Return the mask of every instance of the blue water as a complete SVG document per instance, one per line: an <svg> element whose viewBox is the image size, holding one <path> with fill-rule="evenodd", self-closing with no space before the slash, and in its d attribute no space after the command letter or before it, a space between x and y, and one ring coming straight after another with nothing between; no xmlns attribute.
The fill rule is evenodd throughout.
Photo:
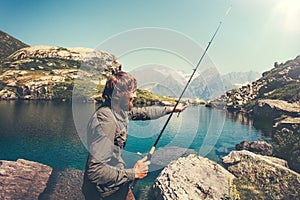
<svg viewBox="0 0 300 200"><path fill-rule="evenodd" d="M71 103L66 102L34 101L18 101L14 102L0 101L0 159L9 160L14 160L21 158L39 162L50 166L58 170L69 168L84 169L86 159L87 155L87 151L82 141L84 132L84 128L81 127L82 134L77 124L82 122L81 126L85 127L85 120L96 107L94 104L81 104L75 115ZM220 163L220 157L226 154L235 148L235 144L239 143L244 140L256 140L263 137L263 132L253 127L253 122L249 119L241 115L234 115L225 111L218 110L214 110L201 106L197 107L190 107L178 116L174 115L164 134L158 144L158 147L180 147L184 149L192 149L198 154L209 158ZM129 135L124 153L124 158L130 168L138 158L135 152L147 153L153 144L164 123L167 120L166 116L156 120L146 121L131 121L129 125ZM72 119L77 116L81 116L83 119ZM155 176L158 174L154 172Z"/></svg>

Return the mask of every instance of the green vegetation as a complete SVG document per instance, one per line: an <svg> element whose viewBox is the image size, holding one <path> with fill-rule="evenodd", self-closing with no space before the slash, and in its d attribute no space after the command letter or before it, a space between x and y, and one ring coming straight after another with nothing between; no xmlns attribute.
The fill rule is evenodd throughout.
<svg viewBox="0 0 300 200"><path fill-rule="evenodd" d="M70 69L70 68L74 69L75 67L78 68L80 67L81 63L82 62L77 61L64 59L50 58L34 58L29 61L23 62L13 63L15 62L7 62L3 64L3 67L6 68L12 68L13 65L15 69L26 70L33 70L50 71L54 69Z"/></svg>
<svg viewBox="0 0 300 200"><path fill-rule="evenodd" d="M72 98L73 84L69 82L64 82L66 83L60 83L56 85L52 88L54 96L53 99L56 100L71 100Z"/></svg>
<svg viewBox="0 0 300 200"><path fill-rule="evenodd" d="M144 89L137 89L137 97L134 102L136 104L146 104L148 102L154 103L155 102L168 101L173 102L177 99L174 98L161 96L156 95L149 91Z"/></svg>
<svg viewBox="0 0 300 200"><path fill-rule="evenodd" d="M89 80L76 80L74 84L75 88L73 96L74 95L75 95L83 97L86 99L94 96L98 94L99 93L97 88L97 84L96 84Z"/></svg>
<svg viewBox="0 0 300 200"><path fill-rule="evenodd" d="M299 83L295 82L287 84L281 86L283 87L278 87L272 94L267 97L270 99L278 99L288 101L292 101L300 98L299 96L300 94L300 90Z"/></svg>
<svg viewBox="0 0 300 200"><path fill-rule="evenodd" d="M264 200L269 199L265 193L264 188L260 185L255 183L251 183L248 179L241 177L233 180L233 184L236 185L236 189L239 193L240 197L240 199L244 199L259 200Z"/></svg>
<svg viewBox="0 0 300 200"><path fill-rule="evenodd" d="M233 184L230 178L228 178L228 186L227 184L228 189L227 194L224 194L222 198L221 196L221 200L240 200L240 195L237 190L236 185L234 182Z"/></svg>

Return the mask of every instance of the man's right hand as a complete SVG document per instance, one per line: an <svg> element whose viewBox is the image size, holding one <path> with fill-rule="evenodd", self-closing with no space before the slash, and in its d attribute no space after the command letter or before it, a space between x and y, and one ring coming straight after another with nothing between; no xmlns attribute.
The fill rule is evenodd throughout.
<svg viewBox="0 0 300 200"><path fill-rule="evenodd" d="M149 167L149 166L151 163L148 159L147 161L147 156L146 156L140 160L138 160L134 166L135 174L135 178L140 179L141 179L147 176L148 171Z"/></svg>

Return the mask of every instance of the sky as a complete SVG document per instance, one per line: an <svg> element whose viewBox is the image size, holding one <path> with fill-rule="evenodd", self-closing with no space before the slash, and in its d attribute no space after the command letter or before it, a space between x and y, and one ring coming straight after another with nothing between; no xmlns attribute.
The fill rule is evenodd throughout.
<svg viewBox="0 0 300 200"><path fill-rule="evenodd" d="M150 1L142 0L112 0L108 1L98 0L83 1L79 0L53 0L49 1L33 0L0 0L0 29L23 42L32 46L37 45L44 45L68 47L80 47L97 48L106 41L110 41L125 33L134 33L122 41L117 40L122 48L127 44L136 42L140 38L144 39L148 34L137 35L141 29L153 31L151 28L166 30L181 36L184 36L203 49L207 46L220 21L224 21L207 54L221 74L229 72L250 71L264 72L272 68L275 61L281 63L294 58L300 54L300 0L185 0L154 0ZM141 65L142 61L135 64L134 60L146 61L156 63L161 62L161 58L173 60L173 64L180 68L187 69L184 62L179 61L170 55L173 46L169 50L159 54L157 50L132 51L126 56L120 56L120 60L124 67L129 70L134 65ZM183 44L186 40L158 37L157 41L162 42L169 39L170 45L177 44L184 49L190 47ZM232 7L228 15L224 18L225 13L232 4ZM199 52L199 59L203 53ZM117 49L118 44L114 43Z"/></svg>

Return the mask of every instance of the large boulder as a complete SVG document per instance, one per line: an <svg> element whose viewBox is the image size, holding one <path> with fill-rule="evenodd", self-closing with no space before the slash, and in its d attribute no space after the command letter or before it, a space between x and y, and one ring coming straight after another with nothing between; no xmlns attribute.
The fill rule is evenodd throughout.
<svg viewBox="0 0 300 200"><path fill-rule="evenodd" d="M48 166L35 162L24 160L19 158L16 162L12 161L0 161L0 199L7 200L14 200L18 199L27 200L33 200L38 199L40 195L45 189L49 178L52 171L52 168Z"/></svg>
<svg viewBox="0 0 300 200"><path fill-rule="evenodd" d="M178 159L178 158L187 156L190 154L195 154L196 152L196 151L191 149L183 148L176 146L167 146L165 147L159 147L154 153L151 159L151 170L155 171L164 167L171 163L173 161Z"/></svg>
<svg viewBox="0 0 300 200"><path fill-rule="evenodd" d="M262 118L274 119L283 116L281 115L286 115L295 117L300 116L300 107L299 103L288 103L287 101L271 99L264 99L262 100L258 100L256 104L254 105L253 110L253 115L257 117Z"/></svg>
<svg viewBox="0 0 300 200"><path fill-rule="evenodd" d="M244 150L240 151L232 151L228 156L224 157L222 161L226 168L239 179L247 180L252 186L254 185L258 186L258 189L262 192L266 199L300 199L300 175L291 169L287 168L287 163L283 160L278 158L267 156L260 155Z"/></svg>
<svg viewBox="0 0 300 200"><path fill-rule="evenodd" d="M188 156L177 160L170 163L160 174L156 180L153 186L152 191L153 198L158 200L191 199L218 199L218 200L226 194L228 190L228 179L234 179L234 176L218 164L206 158L201 157L194 154Z"/></svg>
<svg viewBox="0 0 300 200"><path fill-rule="evenodd" d="M266 155L271 156L273 153L272 145L264 141L242 141L241 143L236 145L236 149L239 150L247 150L257 154Z"/></svg>

